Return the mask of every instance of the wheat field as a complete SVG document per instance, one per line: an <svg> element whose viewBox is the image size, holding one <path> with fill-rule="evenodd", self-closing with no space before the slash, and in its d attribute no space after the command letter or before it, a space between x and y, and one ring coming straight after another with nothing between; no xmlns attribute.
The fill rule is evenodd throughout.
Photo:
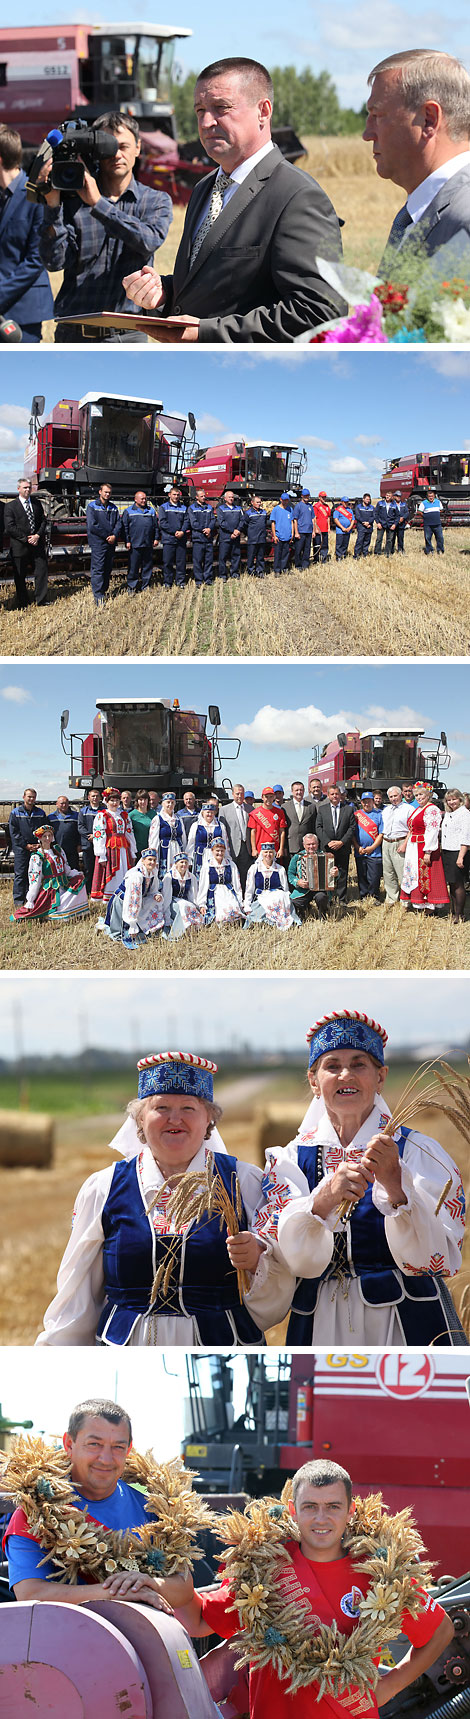
<svg viewBox="0 0 470 1719"><path fill-rule="evenodd" d="M411 530L405 535L406 553L389 560L382 556L354 561L352 550L345 561L288 573L275 580L272 573L261 582L247 577L196 589L190 576L184 590L166 590L158 583L136 597L129 597L122 573L112 579L108 606L97 612L88 579L50 578L50 600L46 607L16 611L12 584L0 586L0 656L109 656L146 656L264 656L268 645L270 656L445 656L466 655L470 649L470 536L467 530L451 528L445 535L445 556L425 556L422 534Z"/></svg>
<svg viewBox="0 0 470 1719"><path fill-rule="evenodd" d="M89 918L68 924L11 922L11 879L0 879L0 967L4 970L34 969L179 971L198 970L346 970L461 970L470 968L470 921L455 927L448 918L407 913L399 906L376 905L371 899L360 902L351 866L350 900L345 913L337 907L326 923L313 919L284 933L262 924L246 929L236 925L212 926L188 932L177 942L163 942L158 934L131 952L95 928L102 909L92 906Z"/></svg>
<svg viewBox="0 0 470 1719"><path fill-rule="evenodd" d="M358 136L332 137L306 137L302 139L308 155L298 165L316 179L328 195L344 225L341 229L345 263L375 272L384 248L394 216L403 202L403 194L398 187L377 177L370 145L366 146ZM155 255L155 265L163 274L172 272L184 225L185 209L175 205L173 219L167 239ZM54 337L54 321L43 324L43 341L52 342ZM51 282L54 298L58 292L62 278L62 274L51 274Z"/></svg>

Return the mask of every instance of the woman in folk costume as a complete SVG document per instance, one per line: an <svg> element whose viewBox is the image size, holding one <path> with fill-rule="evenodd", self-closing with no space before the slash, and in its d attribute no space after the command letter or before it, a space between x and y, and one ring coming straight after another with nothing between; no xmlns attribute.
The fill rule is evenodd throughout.
<svg viewBox="0 0 470 1719"><path fill-rule="evenodd" d="M271 841L264 841L262 845L257 859L248 871L244 902L247 927L259 922L266 922L280 930L286 930L295 924L300 924L300 920L293 906L289 892L285 870L276 859L275 844Z"/></svg>
<svg viewBox="0 0 470 1719"><path fill-rule="evenodd" d="M106 808L97 812L93 826L93 844L95 856L95 864L90 899L96 901L108 900L113 896L136 857L136 841L129 817L120 804L120 791L112 787L103 791L103 797L106 802Z"/></svg>
<svg viewBox="0 0 470 1719"><path fill-rule="evenodd" d="M449 909L449 898L442 860L439 848L439 833L442 820L442 813L432 797L432 786L423 782L413 785L418 807L411 810L408 819L409 834L405 854L400 900L406 906L433 913L438 909L445 910Z"/></svg>
<svg viewBox="0 0 470 1719"><path fill-rule="evenodd" d="M110 1145L123 1159L90 1176L78 1194L72 1233L58 1273L58 1292L45 1315L45 1330L37 1342L52 1345L107 1344L209 1346L230 1343L259 1346L263 1330L283 1319L291 1303L295 1278L278 1251L277 1232L279 1213L294 1194L294 1186L274 1169L267 1172L229 1156L215 1127L221 1113L213 1098L213 1075L218 1066L199 1056L179 1051L157 1053L139 1061L138 1098L128 1106L128 1118ZM189 1213L183 1179L188 1171L195 1173L200 1206L197 1217ZM170 1201L183 1196L184 1215L173 1221ZM236 1199L239 1233L228 1233ZM206 1204L217 1196L211 1217Z"/></svg>
<svg viewBox="0 0 470 1719"><path fill-rule="evenodd" d="M438 1142L410 1127L398 1126L393 1133L384 1133L391 1116L382 1091L388 1070L383 1060L387 1034L376 1022L350 1011L338 1011L318 1021L306 1036L310 1047L308 1078L314 1097L295 1140L284 1149L268 1153L268 1164L296 1181L302 1197L280 1221L279 1240L284 1257L299 1277L286 1340L292 1344L335 1344L354 1341L372 1345L408 1344L423 1347L436 1342L445 1346L465 1340L445 1280L459 1272L464 1231L465 1203L460 1174Z"/></svg>
<svg viewBox="0 0 470 1719"><path fill-rule="evenodd" d="M89 908L83 873L71 869L62 849L55 844L53 827L45 824L35 831L35 836L38 841L38 848L31 856L28 869L28 890L24 906L17 907L11 917L15 920L46 919L59 923L88 914Z"/></svg>
<svg viewBox="0 0 470 1719"><path fill-rule="evenodd" d="M154 817L150 826L149 839L149 846L157 851L159 876L161 882L173 861L180 853L186 849L186 829L182 820L175 812L175 803L176 797L174 791L168 790L163 793L161 807Z"/></svg>
<svg viewBox="0 0 470 1719"><path fill-rule="evenodd" d="M155 850L145 849L142 853L136 865L130 868L118 889L109 901L105 918L98 921L97 928L105 931L113 940L122 942L126 948L133 949L153 934L162 931L165 923L164 900L158 877L158 856Z"/></svg>
<svg viewBox="0 0 470 1719"><path fill-rule="evenodd" d="M215 836L203 855L197 902L199 909L203 913L205 924L239 921L243 919L243 897L238 869L227 853L223 837Z"/></svg>
<svg viewBox="0 0 470 1719"><path fill-rule="evenodd" d="M187 853L178 855L163 880L162 886L165 914L165 929L164 936L172 940L177 940L190 928L200 929L205 921L197 903L197 889L188 860Z"/></svg>
<svg viewBox="0 0 470 1719"><path fill-rule="evenodd" d="M215 805L211 801L204 803L196 820L190 825L187 848L188 858L192 865L194 878L199 881L204 853L214 837L217 836L223 840L226 846L224 830L218 818Z"/></svg>

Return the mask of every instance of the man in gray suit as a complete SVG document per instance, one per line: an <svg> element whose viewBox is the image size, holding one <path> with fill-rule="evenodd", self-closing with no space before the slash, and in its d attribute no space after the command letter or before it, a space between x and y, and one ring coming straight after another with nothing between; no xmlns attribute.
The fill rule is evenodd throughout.
<svg viewBox="0 0 470 1719"><path fill-rule="evenodd" d="M201 142L219 171L202 179L191 196L173 275L162 277L149 266L125 279L124 285L133 302L172 321L169 331L163 325L159 339L207 342L292 342L295 336L345 311L343 302L321 277L317 259L341 260L342 250L339 223L329 199L312 177L286 161L271 139L273 89L267 68L248 58L231 58L209 64L199 75L195 89L195 106Z"/></svg>
<svg viewBox="0 0 470 1719"><path fill-rule="evenodd" d="M294 781L291 785L291 796L284 801L283 809L286 815L288 822L287 840L290 857L302 851L304 843L303 839L305 835L315 833L316 817L316 807L311 800L305 798L305 784L301 781Z"/></svg>
<svg viewBox="0 0 470 1719"><path fill-rule="evenodd" d="M220 821L227 831L229 854L230 858L234 861L238 869L243 892L245 891L248 870L252 862L251 843L247 827L250 808L244 804L245 794L244 787L240 784L235 784L232 791L233 797L232 802L224 806L220 816Z"/></svg>
<svg viewBox="0 0 470 1719"><path fill-rule="evenodd" d="M439 273L439 252L450 242L452 249L441 262L445 272L462 272L470 279L470 75L459 61L440 51L414 49L390 56L375 67L369 77L370 94L364 140L371 141L378 174L404 188L408 198L394 220L378 272L386 278L399 252L403 259L403 275L406 280L406 258L411 248L436 259L436 273Z"/></svg>

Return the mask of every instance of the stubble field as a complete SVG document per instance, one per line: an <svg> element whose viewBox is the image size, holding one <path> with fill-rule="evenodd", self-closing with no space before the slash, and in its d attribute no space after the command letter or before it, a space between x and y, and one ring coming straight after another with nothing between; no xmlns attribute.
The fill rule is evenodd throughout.
<svg viewBox="0 0 470 1719"><path fill-rule="evenodd" d="M224 970L346 970L461 970L470 968L470 922L455 927L449 919L405 912L399 905L391 906L359 901L356 883L351 883L349 903L345 912L337 908L327 923L314 920L281 933L275 927L224 925L189 931L178 942L163 942L158 934L131 952L95 928L102 909L92 907L89 918L63 925L48 923L10 923L11 881L3 877L0 883L0 966L3 970L42 969L153 971Z"/></svg>
<svg viewBox="0 0 470 1719"><path fill-rule="evenodd" d="M77 1191L87 1177L109 1162L108 1144L122 1121L126 1095L120 1111L90 1114L85 1103L64 1114L58 1093L55 1158L50 1169L0 1170L0 1194L4 1218L0 1252L0 1343L8 1346L33 1344L42 1326L44 1312L55 1292L57 1270L70 1232L71 1218ZM245 1161L262 1164L264 1160L259 1142L267 1106L275 1105L278 1117L285 1106L289 1116L285 1139L292 1136L306 1109L305 1081L299 1070L245 1078L228 1086L221 1082L217 1095L223 1107L222 1136L229 1152ZM470 1151L447 1119L423 1113L415 1125L438 1140L459 1165L468 1202L470 1191ZM470 1338L470 1233L464 1240L461 1269L450 1285L456 1306ZM387 1081L387 1100L393 1109L411 1070L403 1066L392 1070ZM266 1333L269 1345L284 1345L287 1325L287 1320ZM49 1092L49 1108L56 1109Z"/></svg>
<svg viewBox="0 0 470 1719"><path fill-rule="evenodd" d="M470 649L470 532L452 528L445 533L445 555L425 556L421 531L407 531L405 555L354 560L352 550L345 561L286 573L275 579L272 572L262 581L247 577L196 589L191 576L184 589L168 591L156 583L146 592L130 598L120 573L111 582L109 602L102 611L95 608L88 579L51 578L48 606L16 611L12 584L0 586L0 656L158 656L325 656L377 655L381 656L466 655ZM330 550L334 551L334 535L330 536Z"/></svg>

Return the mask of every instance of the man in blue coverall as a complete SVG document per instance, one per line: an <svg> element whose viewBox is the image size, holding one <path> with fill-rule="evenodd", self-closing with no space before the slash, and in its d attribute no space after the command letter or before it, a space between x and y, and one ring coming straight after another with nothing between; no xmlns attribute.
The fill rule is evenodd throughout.
<svg viewBox="0 0 470 1719"><path fill-rule="evenodd" d="M254 494L251 499L251 504L244 512L242 529L247 532L247 559L246 568L247 574L260 578L264 578L265 568L266 538L268 518L259 496Z"/></svg>
<svg viewBox="0 0 470 1719"><path fill-rule="evenodd" d="M36 848L35 830L42 825L46 814L42 806L38 806L36 790L31 788L24 791L22 802L14 806L10 815L9 830L14 859L13 901L15 905L24 905L28 886L28 870L30 855Z"/></svg>
<svg viewBox="0 0 470 1719"><path fill-rule="evenodd" d="M240 505L235 502L234 491L226 491L217 511L217 520L219 528L219 576L225 583L228 577L227 564L230 569L231 578L240 578L241 543L240 534L243 527L243 511Z"/></svg>
<svg viewBox="0 0 470 1719"><path fill-rule="evenodd" d="M340 502L334 506L332 517L336 535L335 550L335 559L338 561L346 558L348 554L350 536L355 524L355 515L348 498L341 498Z"/></svg>
<svg viewBox="0 0 470 1719"><path fill-rule="evenodd" d="M214 580L213 569L213 538L215 527L215 519L212 506L207 502L204 489L200 488L196 492L195 500L189 504L185 518L185 527L191 531L194 582L197 586L213 584Z"/></svg>
<svg viewBox="0 0 470 1719"><path fill-rule="evenodd" d="M293 538L293 527L291 505L291 500L289 492L283 492L280 501L272 510L270 516L270 521L274 542L274 570L275 576L279 576L287 567L291 542Z"/></svg>
<svg viewBox="0 0 470 1719"><path fill-rule="evenodd" d="M361 810L356 812L357 834L354 843L357 875L360 899L371 896L376 900L380 901L380 883L382 872L382 859L383 821L382 812L374 807L374 797L372 791L365 791L361 797ZM376 834L365 827L366 819L368 824L376 825ZM361 827L361 812L364 816L364 827Z"/></svg>
<svg viewBox="0 0 470 1719"><path fill-rule="evenodd" d="M300 500L296 503L293 513L295 543L294 556L295 565L298 570L305 570L309 567L314 519L313 505L309 489L304 487Z"/></svg>
<svg viewBox="0 0 470 1719"><path fill-rule="evenodd" d="M94 600L97 607L103 606L107 598L116 544L121 534L121 520L117 506L111 500L112 490L111 485L105 483L100 486L97 500L93 500L88 503L86 513L87 535L91 552L90 577Z"/></svg>
<svg viewBox="0 0 470 1719"><path fill-rule="evenodd" d="M174 485L169 492L168 498L159 508L158 522L163 552L163 580L165 588L172 589L174 580L178 588L184 588L186 567L186 506L179 498L178 490Z"/></svg>
<svg viewBox="0 0 470 1719"><path fill-rule="evenodd" d="M409 520L409 509L406 500L402 499L399 489L395 494L394 499L399 511L399 517L392 542L392 554L396 547L398 552L404 555L405 551L404 539L405 533L405 527Z"/></svg>
<svg viewBox="0 0 470 1719"><path fill-rule="evenodd" d="M148 501L145 491L139 489L134 496L134 501L122 514L122 528L129 554L127 587L130 594L137 593L140 573L142 582L142 591L149 587L152 578L153 558L153 551L158 525L156 510Z"/></svg>
<svg viewBox="0 0 470 1719"><path fill-rule="evenodd" d="M375 510L369 492L365 492L361 501L355 505L355 515L357 527L357 533L354 551L354 558L367 557L369 550L375 516Z"/></svg>
<svg viewBox="0 0 470 1719"><path fill-rule="evenodd" d="M380 499L375 507L375 518L377 529L374 551L374 555L379 556L382 552L382 546L384 534L386 539L385 546L385 553L388 558L393 552L393 545L395 532L399 522L399 506L395 499L391 498L390 500Z"/></svg>

